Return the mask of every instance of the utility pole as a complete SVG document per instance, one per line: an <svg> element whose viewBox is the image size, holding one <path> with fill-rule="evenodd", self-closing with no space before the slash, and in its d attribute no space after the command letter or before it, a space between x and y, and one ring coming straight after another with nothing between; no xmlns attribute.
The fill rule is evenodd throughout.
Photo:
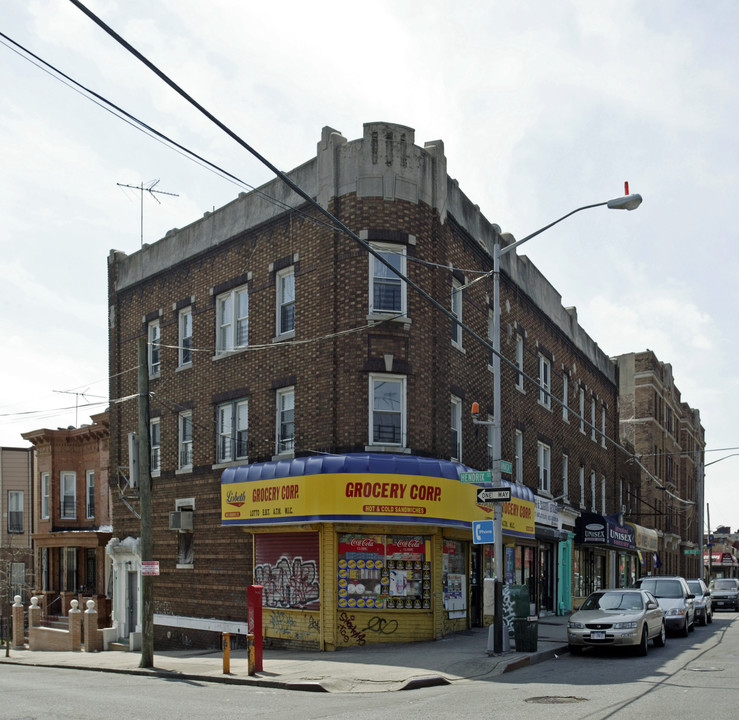
<svg viewBox="0 0 739 720"><path fill-rule="evenodd" d="M138 343L138 388L139 392L138 407L139 463L140 531L140 545L142 569L141 582L142 648L140 668L153 668L153 577L143 572L144 563L152 560L153 552L151 499L149 412L149 374L147 337L141 337Z"/></svg>
<svg viewBox="0 0 739 720"><path fill-rule="evenodd" d="M118 186L137 190L140 192L140 237L141 247L143 247L143 228L144 224L143 203L143 199L144 191L148 192L155 201L159 204L161 204L155 194L159 194L177 197L180 196L177 194L153 189L159 183L158 179L150 183L148 187L144 187L143 180L139 186L136 186L128 184L117 183Z"/></svg>

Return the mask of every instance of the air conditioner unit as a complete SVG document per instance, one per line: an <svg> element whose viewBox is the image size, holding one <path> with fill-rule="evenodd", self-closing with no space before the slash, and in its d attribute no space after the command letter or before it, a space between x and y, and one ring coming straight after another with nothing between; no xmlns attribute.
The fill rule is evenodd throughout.
<svg viewBox="0 0 739 720"><path fill-rule="evenodd" d="M173 511L169 513L169 530L193 530L193 512L190 510L184 510L180 511Z"/></svg>

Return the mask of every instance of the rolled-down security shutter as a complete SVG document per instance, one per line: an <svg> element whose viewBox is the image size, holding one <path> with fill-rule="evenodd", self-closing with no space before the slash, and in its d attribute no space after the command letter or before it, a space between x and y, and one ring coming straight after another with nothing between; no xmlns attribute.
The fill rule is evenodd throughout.
<svg viewBox="0 0 739 720"><path fill-rule="evenodd" d="M296 533L259 534L255 536L255 556L254 579L255 583L263 586L263 606L273 608L287 608L317 610L320 606L319 557L319 534L314 532L308 533Z"/></svg>

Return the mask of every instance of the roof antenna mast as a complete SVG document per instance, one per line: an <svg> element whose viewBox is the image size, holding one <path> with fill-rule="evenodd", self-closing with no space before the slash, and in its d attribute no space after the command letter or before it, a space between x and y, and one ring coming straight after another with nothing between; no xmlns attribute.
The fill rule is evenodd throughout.
<svg viewBox="0 0 739 720"><path fill-rule="evenodd" d="M117 183L118 187L123 187L138 190L140 194L140 239L141 247L143 247L143 229L144 223L143 202L144 192L148 192L155 201L159 204L161 204L156 195L157 194L179 197L178 194L157 190L154 189L159 182L159 178L149 183L147 188L142 181L138 186L131 185L129 184Z"/></svg>

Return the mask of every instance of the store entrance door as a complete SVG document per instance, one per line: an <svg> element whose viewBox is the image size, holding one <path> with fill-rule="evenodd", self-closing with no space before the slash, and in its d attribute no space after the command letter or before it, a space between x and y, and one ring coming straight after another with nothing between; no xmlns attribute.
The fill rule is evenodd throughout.
<svg viewBox="0 0 739 720"><path fill-rule="evenodd" d="M539 581L538 585L539 593L539 612L547 614L553 613L555 609L555 581L556 575L554 561L554 548L552 544L541 542L539 552Z"/></svg>
<svg viewBox="0 0 739 720"><path fill-rule="evenodd" d="M482 594L482 551L483 545L470 545L471 549L471 574L470 589L471 593L470 600L470 622L472 627L482 627L482 605L483 599Z"/></svg>

